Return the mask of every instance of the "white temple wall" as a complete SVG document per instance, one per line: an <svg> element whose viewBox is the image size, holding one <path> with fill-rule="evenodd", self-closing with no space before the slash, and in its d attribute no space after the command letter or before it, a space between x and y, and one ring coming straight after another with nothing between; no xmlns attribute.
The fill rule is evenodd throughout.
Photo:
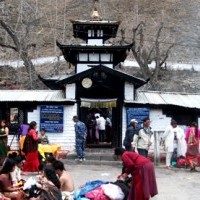
<svg viewBox="0 0 200 200"><path fill-rule="evenodd" d="M74 123L72 119L73 115L77 115L77 104L73 104L75 105L64 106L64 115L63 124L64 126L63 133L47 133L50 143L56 143L61 145L61 149L64 150L73 150L74 148L75 142ZM35 121L36 121L38 125L38 129L40 126L40 106L37 106L37 109L32 112L29 112L28 115L28 122Z"/></svg>
<svg viewBox="0 0 200 200"><path fill-rule="evenodd" d="M64 111L63 116L64 114L63 124L64 128L63 133L47 133L50 143L54 143L62 145L61 146L61 150L68 150L73 151L75 148L75 138L74 123L72 119L73 115L77 115L77 104L73 104L75 105L65 105L64 107ZM37 108L31 112L28 113L28 123L30 123L32 121L36 121L37 123L37 129L39 133L40 121L40 106L37 106ZM18 149L18 145L17 138L14 138L13 143L11 147L11 149L15 149L14 150ZM10 135L9 138L8 144L9 144L13 137L13 135Z"/></svg>
<svg viewBox="0 0 200 200"><path fill-rule="evenodd" d="M125 100L134 101L134 84L127 82L126 81L124 87L126 88L124 89L125 93L124 96Z"/></svg>
<svg viewBox="0 0 200 200"><path fill-rule="evenodd" d="M103 39L88 39L88 43L86 44L91 45L97 45L95 46L99 45L102 45L103 43Z"/></svg>
<svg viewBox="0 0 200 200"><path fill-rule="evenodd" d="M170 126L171 118L172 117L167 117L167 116L163 114L162 109L150 109L150 115L149 117L151 121L151 126L154 131L164 131L169 124Z"/></svg>
<svg viewBox="0 0 200 200"><path fill-rule="evenodd" d="M66 84L65 88L66 86L65 96L66 94L66 99L75 99L76 88L76 84L74 83L70 84Z"/></svg>
<svg viewBox="0 0 200 200"><path fill-rule="evenodd" d="M91 65L91 63L85 63L83 64L82 62L81 64L77 64L77 73L78 73L82 72L91 68L92 67L87 66L90 65ZM106 64L102 63L102 65L107 66L105 67L113 68L113 64ZM97 64L92 64L94 66L99 65L99 63Z"/></svg>

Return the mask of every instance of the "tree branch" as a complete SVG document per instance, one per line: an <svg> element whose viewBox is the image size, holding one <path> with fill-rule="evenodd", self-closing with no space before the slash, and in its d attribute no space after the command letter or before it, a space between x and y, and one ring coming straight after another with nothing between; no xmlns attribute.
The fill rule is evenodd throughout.
<svg viewBox="0 0 200 200"><path fill-rule="evenodd" d="M17 51L19 51L20 45L20 43L16 35L14 30L12 30L12 29L9 25L4 22L5 21L0 20L0 24L9 35L12 39L13 41L16 46L17 47L15 47Z"/></svg>
<svg viewBox="0 0 200 200"><path fill-rule="evenodd" d="M17 51L17 48L11 45L3 44L0 43L0 46L3 47L11 49L15 51Z"/></svg>
<svg viewBox="0 0 200 200"><path fill-rule="evenodd" d="M172 44L167 50L167 51L164 58L163 59L160 63L160 67L165 63L169 55L170 50L176 45L174 44Z"/></svg>

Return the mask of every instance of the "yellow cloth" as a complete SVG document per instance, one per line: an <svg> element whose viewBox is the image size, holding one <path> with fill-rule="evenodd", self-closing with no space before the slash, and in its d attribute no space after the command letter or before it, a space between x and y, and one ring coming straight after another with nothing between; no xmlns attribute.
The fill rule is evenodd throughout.
<svg viewBox="0 0 200 200"><path fill-rule="evenodd" d="M57 144L49 144L45 145L39 144L38 146L38 150L39 152L48 153L52 153L55 158L57 154L58 153L56 152L61 150L61 146Z"/></svg>

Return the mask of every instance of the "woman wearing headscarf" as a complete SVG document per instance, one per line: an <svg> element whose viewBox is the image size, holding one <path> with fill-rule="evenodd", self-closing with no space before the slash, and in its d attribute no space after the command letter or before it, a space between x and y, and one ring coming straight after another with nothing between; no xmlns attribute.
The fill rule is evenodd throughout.
<svg viewBox="0 0 200 200"><path fill-rule="evenodd" d="M198 164L199 145L200 131L200 129L199 131L197 125L194 121L188 129L187 128L185 139L187 143L186 160L187 164L191 167L191 171L195 171L197 169L195 169Z"/></svg>
<svg viewBox="0 0 200 200"><path fill-rule="evenodd" d="M24 143L23 151L26 155L26 160L24 164L23 171L26 172L34 172L38 171L39 161L38 144L38 139L39 139L36 131L37 123L34 121L32 121L29 126L28 133L26 136Z"/></svg>

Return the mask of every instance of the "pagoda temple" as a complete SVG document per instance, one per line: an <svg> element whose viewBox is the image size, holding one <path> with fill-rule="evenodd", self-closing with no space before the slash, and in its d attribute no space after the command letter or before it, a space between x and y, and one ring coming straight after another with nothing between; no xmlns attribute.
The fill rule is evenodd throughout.
<svg viewBox="0 0 200 200"><path fill-rule="evenodd" d="M90 117L96 114L102 114L105 118L109 118L111 120L112 128L106 141L111 147L122 145L122 126L123 118L124 100L128 100L133 101L135 98L135 90L147 82L144 80L116 70L116 66L117 66L126 59L128 51L132 48L133 44L125 45L117 45L106 43L110 38L115 38L121 21L102 20L96 8L94 9L90 20L75 20L71 21L73 28L73 36L76 38L82 39L83 43L76 45L68 45L57 42L58 46L62 52L65 60L75 66L75 74L65 78L57 80L58 79L42 79L45 84L51 89L58 89L65 88L66 99L72 98L76 101L77 111L77 115L81 118L79 119L87 124Z"/></svg>

